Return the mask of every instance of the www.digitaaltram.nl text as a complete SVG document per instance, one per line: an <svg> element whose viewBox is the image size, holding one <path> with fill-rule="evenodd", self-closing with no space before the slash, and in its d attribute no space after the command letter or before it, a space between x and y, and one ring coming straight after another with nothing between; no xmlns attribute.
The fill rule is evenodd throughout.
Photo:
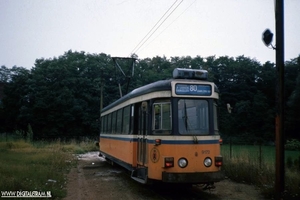
<svg viewBox="0 0 300 200"><path fill-rule="evenodd" d="M52 197L51 192L52 191L1 191L1 198L50 198Z"/></svg>

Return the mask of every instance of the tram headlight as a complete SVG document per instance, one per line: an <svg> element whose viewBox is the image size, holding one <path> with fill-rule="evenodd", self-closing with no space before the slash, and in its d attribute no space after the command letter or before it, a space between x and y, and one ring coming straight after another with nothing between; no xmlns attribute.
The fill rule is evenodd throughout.
<svg viewBox="0 0 300 200"><path fill-rule="evenodd" d="M182 168L184 168L188 165L188 161L184 158L180 158L178 161L178 166Z"/></svg>
<svg viewBox="0 0 300 200"><path fill-rule="evenodd" d="M207 157L203 160L205 161L203 162L206 167L210 167L212 165L212 161L211 158Z"/></svg>

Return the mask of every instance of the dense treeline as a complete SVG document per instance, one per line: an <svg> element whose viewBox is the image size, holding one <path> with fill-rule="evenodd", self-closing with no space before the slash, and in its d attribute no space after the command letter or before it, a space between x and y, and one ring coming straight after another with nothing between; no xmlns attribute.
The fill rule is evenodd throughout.
<svg viewBox="0 0 300 200"><path fill-rule="evenodd" d="M122 92L126 94L128 77L123 76L115 66L110 55L104 54L87 54L83 52L76 52L68 51L64 55L50 59L37 59L33 68L29 70L22 67L16 67L8 68L3 65L0 69L0 132L11 133L17 131L26 134L28 130L32 130L34 138L39 139L58 138L97 137L99 130L99 117L101 85L103 85L103 106L107 105L120 97L118 84L122 85ZM205 58L198 56L193 58L189 56L183 57L173 57L169 58L156 56L152 58L138 59L134 69L134 75L130 80L128 91L140 86L159 80L171 78L173 69L178 67L183 68L205 69L209 71L209 80L215 82L218 86L221 94L219 104L219 125L221 133L225 138L229 136L237 136L249 142L262 141L274 141L275 124L277 76L275 63L268 62L261 64L255 60L242 56L234 58L225 56L217 58L213 56ZM300 82L300 56L285 63L285 137L300 139ZM130 60L122 60L118 62L127 76L130 72ZM229 115L226 106L229 102L233 108L233 112Z"/></svg>

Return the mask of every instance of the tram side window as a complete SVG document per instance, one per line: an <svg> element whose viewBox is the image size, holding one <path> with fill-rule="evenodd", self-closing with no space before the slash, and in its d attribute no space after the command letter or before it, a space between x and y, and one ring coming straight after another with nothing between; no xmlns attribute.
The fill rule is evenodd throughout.
<svg viewBox="0 0 300 200"><path fill-rule="evenodd" d="M108 115L104 115L106 116L101 117L101 121L103 125L102 124L102 128L101 126L102 133L107 133L108 131Z"/></svg>
<svg viewBox="0 0 300 200"><path fill-rule="evenodd" d="M147 128L148 126L147 113L148 112L143 110L143 106L141 104L138 109L139 109L139 116L138 114L139 119L138 132L138 134L146 134L147 136L148 132Z"/></svg>
<svg viewBox="0 0 300 200"><path fill-rule="evenodd" d="M111 133L114 134L116 133L116 112L113 112L112 115L112 124Z"/></svg>
<svg viewBox="0 0 300 200"><path fill-rule="evenodd" d="M217 110L217 103L214 103L214 132L215 134L219 134L218 124L218 120L217 113L218 115Z"/></svg>
<svg viewBox="0 0 300 200"><path fill-rule="evenodd" d="M137 124L133 122L135 121L134 118L136 110L135 112L135 106L133 105L131 105L131 112L130 121L130 125L131 129L130 130L130 134L136 134L137 131L135 130L137 130L136 125Z"/></svg>
<svg viewBox="0 0 300 200"><path fill-rule="evenodd" d="M108 114L107 117L108 118L107 123L107 133L111 133L111 114Z"/></svg>
<svg viewBox="0 0 300 200"><path fill-rule="evenodd" d="M130 120L130 106L128 106L124 108L123 115L123 129L122 127L123 132L121 133L125 134L129 134Z"/></svg>
<svg viewBox="0 0 300 200"><path fill-rule="evenodd" d="M153 113L154 111L153 117L154 115L153 124L153 129L155 133L160 133L169 134L172 126L171 123L171 106L170 102L163 102L159 103L154 103L153 106Z"/></svg>
<svg viewBox="0 0 300 200"><path fill-rule="evenodd" d="M165 129L170 130L171 128L171 112L170 105L169 103L167 104L162 104L162 112L163 110L162 117L162 121L163 129Z"/></svg>
<svg viewBox="0 0 300 200"><path fill-rule="evenodd" d="M102 133L106 133L107 129L106 131L107 123L107 116L103 116L101 119L101 131Z"/></svg>
<svg viewBox="0 0 300 200"><path fill-rule="evenodd" d="M104 129L104 117L101 117L100 120L101 125L99 126L101 127L100 132L103 133Z"/></svg>
<svg viewBox="0 0 300 200"><path fill-rule="evenodd" d="M123 115L122 117L123 112L122 111L124 110L120 109L115 113L117 113L117 117L116 115L117 120L116 125L116 133L119 134L121 133L122 129L122 119Z"/></svg>

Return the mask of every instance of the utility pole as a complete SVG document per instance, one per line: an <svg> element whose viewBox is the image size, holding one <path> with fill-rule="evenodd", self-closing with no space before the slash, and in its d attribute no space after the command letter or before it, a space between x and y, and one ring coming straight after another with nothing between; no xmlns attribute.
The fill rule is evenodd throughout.
<svg viewBox="0 0 300 200"><path fill-rule="evenodd" d="M279 200L281 199L284 191L285 185L285 170L284 147L284 104L285 106L284 97L284 4L283 0L276 0L275 9L275 15L276 37L276 48L271 44L273 35L269 29L265 30L263 34L263 40L266 46L271 45L274 50L276 50L276 68L278 80L277 85L277 92L276 99L277 103L276 112L276 116L275 120L276 124L275 134L276 138L275 137L276 145L276 160L275 169L276 167L275 176L275 198Z"/></svg>
<svg viewBox="0 0 300 200"><path fill-rule="evenodd" d="M275 189L276 199L280 200L284 191L285 183L285 171L284 166L285 168L284 161L285 163L284 154L284 4L283 0L276 0L275 11L276 38L276 66L278 77L278 104L276 116L276 172Z"/></svg>

